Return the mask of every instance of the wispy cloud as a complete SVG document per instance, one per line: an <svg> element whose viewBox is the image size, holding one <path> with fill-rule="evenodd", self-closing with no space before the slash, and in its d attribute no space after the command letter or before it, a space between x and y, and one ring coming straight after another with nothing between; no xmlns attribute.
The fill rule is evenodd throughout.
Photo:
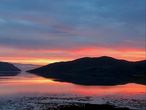
<svg viewBox="0 0 146 110"><path fill-rule="evenodd" d="M16 49L20 52L26 49L33 50L37 49L42 50L46 49L47 50L54 49L61 50L78 49L76 48L93 47L99 48L103 47L110 48L114 49L119 47L141 49L143 50L145 47L145 0L109 0L111 1L105 0L30 0L1 0L0 3L0 47L10 47ZM5 51L1 51L0 53L4 54ZM52 57L50 54L48 57ZM8 54L5 56L9 56Z"/></svg>

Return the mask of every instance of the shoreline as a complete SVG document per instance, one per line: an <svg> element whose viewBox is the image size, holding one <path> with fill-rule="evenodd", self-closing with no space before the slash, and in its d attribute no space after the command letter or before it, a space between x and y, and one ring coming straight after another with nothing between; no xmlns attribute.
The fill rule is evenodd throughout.
<svg viewBox="0 0 146 110"><path fill-rule="evenodd" d="M22 97L20 98L16 97L5 99L0 98L0 110L18 110L16 109L23 110L59 110L145 110L146 107L143 102L144 102L144 100L140 100L142 101L132 99L131 101L127 99L113 100L109 100L105 99L105 102L99 102L98 104L97 100L95 100L90 97L58 97L60 96L53 97L41 96L37 97L33 96L35 97ZM125 104L122 104L123 103Z"/></svg>
<svg viewBox="0 0 146 110"><path fill-rule="evenodd" d="M113 105L107 104L85 104L81 103L83 104L76 104L67 106L63 106L63 105L59 107L56 109L54 110L133 110L126 107L118 107ZM49 108L45 110L51 110Z"/></svg>

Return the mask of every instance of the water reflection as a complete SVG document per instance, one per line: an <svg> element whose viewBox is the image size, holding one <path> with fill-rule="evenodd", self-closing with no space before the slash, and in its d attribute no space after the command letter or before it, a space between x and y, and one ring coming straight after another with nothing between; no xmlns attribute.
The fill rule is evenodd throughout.
<svg viewBox="0 0 146 110"><path fill-rule="evenodd" d="M5 95L11 95L18 94L18 93L22 95L22 94L29 95L29 94L33 95L40 94L65 94L76 95L91 96L96 95L96 96L115 95L125 95L129 94L134 95L141 94L145 94L146 90L146 86L144 85L142 85L131 83L125 85L111 86L82 86L64 82L59 82L51 80L53 79L48 79L37 76L32 74L22 73L16 76L1 76L0 79L0 96Z"/></svg>
<svg viewBox="0 0 146 110"><path fill-rule="evenodd" d="M12 72L6 71L0 71L0 76L15 76L21 73L19 72L21 71L10 71Z"/></svg>

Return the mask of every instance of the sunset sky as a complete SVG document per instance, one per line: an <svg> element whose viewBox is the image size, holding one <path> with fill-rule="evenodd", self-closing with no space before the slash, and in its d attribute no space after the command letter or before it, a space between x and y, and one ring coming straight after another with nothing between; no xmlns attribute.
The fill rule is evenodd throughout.
<svg viewBox="0 0 146 110"><path fill-rule="evenodd" d="M144 60L146 55L145 48L145 41L146 43L145 34L145 16L146 12L145 5L145 0L0 0L0 61L5 61L10 62L30 64L37 64L41 65L59 61L63 61L70 60L82 57L88 57L111 56L116 58L129 60L131 61Z"/></svg>

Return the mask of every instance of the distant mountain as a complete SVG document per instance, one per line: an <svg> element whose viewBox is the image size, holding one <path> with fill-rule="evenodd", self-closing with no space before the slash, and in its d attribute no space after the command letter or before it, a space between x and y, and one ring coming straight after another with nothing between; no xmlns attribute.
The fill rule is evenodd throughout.
<svg viewBox="0 0 146 110"><path fill-rule="evenodd" d="M72 61L64 62L59 62L50 64L33 70L27 71L33 73L34 73L41 76L50 78L54 78L55 80L69 82L77 84L90 85L113 85L129 83L135 83L146 84L146 60L142 61L135 62L131 62L124 60L119 60L111 57L103 56L104 57L91 58L87 57L78 59Z"/></svg>
<svg viewBox="0 0 146 110"><path fill-rule="evenodd" d="M39 65L27 64L15 63L14 62L14 66L19 67L17 68L22 69L20 70L24 72L31 69L34 69L42 66Z"/></svg>
<svg viewBox="0 0 146 110"><path fill-rule="evenodd" d="M9 75L14 75L18 74L21 70L12 64L10 63L4 62L0 62L0 76Z"/></svg>

